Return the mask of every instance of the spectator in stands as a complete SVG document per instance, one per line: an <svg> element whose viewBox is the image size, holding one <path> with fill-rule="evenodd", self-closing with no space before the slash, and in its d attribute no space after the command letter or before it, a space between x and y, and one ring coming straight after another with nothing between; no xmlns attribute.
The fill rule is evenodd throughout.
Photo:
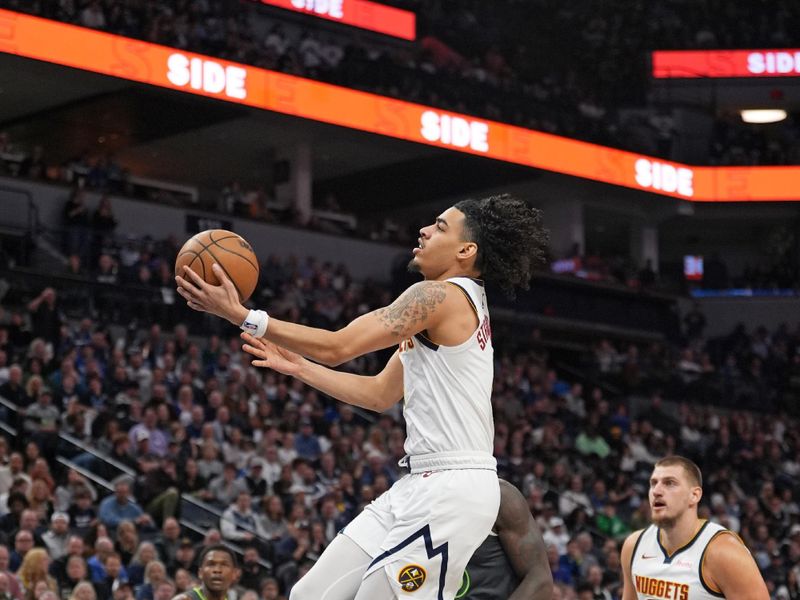
<svg viewBox="0 0 800 600"><path fill-rule="evenodd" d="M25 490L29 489L31 482L30 476L24 472L24 461L22 455L18 452L13 452L9 457L8 464L0 468L0 493L4 494L9 492L15 480L22 480L25 484ZM1 396L3 391L0 391Z"/></svg>
<svg viewBox="0 0 800 600"><path fill-rule="evenodd" d="M130 520L140 526L152 526L153 522L150 516L146 514L131 496L130 483L126 480L120 480L115 485L115 493L105 498L100 504L98 514L100 521L108 527L116 528L122 520Z"/></svg>
<svg viewBox="0 0 800 600"><path fill-rule="evenodd" d="M54 560L62 558L67 552L69 537L69 517L66 513L60 512L54 512L50 520L51 524L49 529L41 536L46 545L50 558Z"/></svg>
<svg viewBox="0 0 800 600"><path fill-rule="evenodd" d="M199 553L196 549L196 545L190 538L182 538L175 553L175 559L168 567L169 572L175 574L178 570L182 569L192 573L196 572L198 567L197 560L199 557Z"/></svg>
<svg viewBox="0 0 800 600"><path fill-rule="evenodd" d="M247 486L244 480L236 477L236 468L234 464L230 463L225 463L222 474L212 479L209 485L209 489L211 497L211 501L221 507L226 508L235 502L242 492L247 492Z"/></svg>
<svg viewBox="0 0 800 600"><path fill-rule="evenodd" d="M97 600L97 595L92 584L86 581L84 581L77 584L68 600Z"/></svg>
<svg viewBox="0 0 800 600"><path fill-rule="evenodd" d="M26 555L34 546L34 535L32 531L21 529L14 535L14 548L9 557L9 569L16 572L22 563Z"/></svg>
<svg viewBox="0 0 800 600"><path fill-rule="evenodd" d="M23 371L20 365L16 364L12 364L9 368L8 375L8 379L4 384L0 385L0 396L17 406L23 408L27 406L31 400L27 395L23 381Z"/></svg>
<svg viewBox="0 0 800 600"><path fill-rule="evenodd" d="M180 499L179 485L175 461L171 456L159 459L156 455L143 457L139 462L140 474L136 481L136 496L145 508L146 513L155 519L156 523L162 523L165 519L174 517L177 513Z"/></svg>
<svg viewBox="0 0 800 600"><path fill-rule="evenodd" d="M160 560L153 560L148 563L145 569L143 584L136 591L136 596L137 600L154 600L155 591L159 585L167 580L167 574L165 566Z"/></svg>
<svg viewBox="0 0 800 600"><path fill-rule="evenodd" d="M136 591L143 582L146 569L151 562L159 559L154 543L147 541L140 543L136 552L127 567L128 578Z"/></svg>
<svg viewBox="0 0 800 600"><path fill-rule="evenodd" d="M58 593L58 588L57 583L53 577L49 575L50 559L45 548L33 548L26 553L18 572L18 576L22 587L26 595L33 596L33 592L39 582L44 581L48 590Z"/></svg>
<svg viewBox="0 0 800 600"><path fill-rule="evenodd" d="M73 497L73 501L70 505L67 511L74 529L76 532L84 534L88 532L91 527L97 523L97 512L93 504L93 499L89 490L77 490Z"/></svg>
<svg viewBox="0 0 800 600"><path fill-rule="evenodd" d="M119 555L121 560L124 565L129 565L133 557L136 553L139 547L139 536L135 525L132 521L124 520L119 523L116 532L115 550Z"/></svg>
<svg viewBox="0 0 800 600"><path fill-rule="evenodd" d="M112 590L115 584L122 581L127 581L127 574L124 568L120 554L113 552L106 556L103 564L105 576L101 581L92 582L98 598L109 598L112 594Z"/></svg>
<svg viewBox="0 0 800 600"><path fill-rule="evenodd" d="M265 533L261 528L261 524L252 510L252 499L249 492L243 490L237 494L236 502L230 505L223 513L220 519L220 529L223 539L239 543L244 542L250 542L257 538L266 538Z"/></svg>
<svg viewBox="0 0 800 600"><path fill-rule="evenodd" d="M257 547L251 545L244 548L242 562L240 566L241 575L237 586L245 590L259 590L261 586L262 581L272 573L259 563L259 552Z"/></svg>
<svg viewBox="0 0 800 600"><path fill-rule="evenodd" d="M177 519L173 517L168 517L164 519L161 531L157 537L155 543L156 550L159 556L165 563L170 571L170 565L174 562L176 553L180 543L181 531L181 527Z"/></svg>
<svg viewBox="0 0 800 600"><path fill-rule="evenodd" d="M65 554L60 557L52 561L49 571L52 576L59 582L59 586L63 587L62 583L67 577L67 570L68 562L71 557L80 557L83 561L84 547L83 538L77 535L71 534L68 539ZM88 573L88 566L86 566L87 571Z"/></svg>
<svg viewBox="0 0 800 600"><path fill-rule="evenodd" d="M63 568L63 575L59 577L55 576L59 588L63 596L69 597L79 583L88 579L88 567L84 558L79 555L71 555L66 557L66 561Z"/></svg>
<svg viewBox="0 0 800 600"><path fill-rule="evenodd" d="M251 457L248 462L249 466L249 471L244 479L248 489L254 501L260 503L261 499L268 494L268 484L262 475L263 471L263 463L261 459L257 457Z"/></svg>
<svg viewBox="0 0 800 600"><path fill-rule="evenodd" d="M58 441L59 422L60 412L52 403L53 394L50 389L46 388L41 390L36 401L25 409L25 418L22 426L26 432L48 458L55 457L55 451Z"/></svg>
<svg viewBox="0 0 800 600"><path fill-rule="evenodd" d="M148 450L153 453L159 456L163 456L167 453L168 439L166 435L158 426L158 418L156 410L151 407L144 409L143 421L130 429L129 436L131 443L135 445L145 440L148 440Z"/></svg>
<svg viewBox="0 0 800 600"><path fill-rule="evenodd" d="M17 600L21 600L22 596L22 591L19 582L10 567L10 556L9 549L4 545L0 545L0 576L5 576L7 580L7 593L9 593L11 597Z"/></svg>
<svg viewBox="0 0 800 600"><path fill-rule="evenodd" d="M0 600L19 600L19 596L13 596L10 592L10 576L4 573L0 573Z"/></svg>
<svg viewBox="0 0 800 600"><path fill-rule="evenodd" d="M106 558L114 552L114 544L110 537L99 536L94 543L94 554L87 559L87 565L89 569L90 578L93 583L98 583L103 581L106 577L105 564Z"/></svg>

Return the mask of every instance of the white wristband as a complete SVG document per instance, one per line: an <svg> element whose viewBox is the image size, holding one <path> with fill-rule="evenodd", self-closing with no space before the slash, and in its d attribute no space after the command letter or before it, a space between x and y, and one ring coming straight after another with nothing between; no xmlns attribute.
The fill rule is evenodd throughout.
<svg viewBox="0 0 800 600"><path fill-rule="evenodd" d="M250 310L244 321L240 326L240 329L252 335L257 338L263 337L267 330L269 320L269 316L265 311L259 310Z"/></svg>

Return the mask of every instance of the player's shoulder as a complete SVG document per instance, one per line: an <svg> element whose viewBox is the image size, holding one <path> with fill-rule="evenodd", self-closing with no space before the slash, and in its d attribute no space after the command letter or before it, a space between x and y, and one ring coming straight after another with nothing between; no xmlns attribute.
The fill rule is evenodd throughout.
<svg viewBox="0 0 800 600"><path fill-rule="evenodd" d="M728 555L732 553L750 553L741 537L736 532L726 529L719 529L711 538L708 542L706 548L706 552L707 558L713 559L717 555Z"/></svg>
<svg viewBox="0 0 800 600"><path fill-rule="evenodd" d="M632 553L634 548L643 534L647 529L640 529L635 531L628 535L623 543L621 551L623 555Z"/></svg>
<svg viewBox="0 0 800 600"><path fill-rule="evenodd" d="M528 521L530 514L530 508L525 498L516 486L500 478L498 481L500 489L500 504L497 521L498 528L518 525L521 526Z"/></svg>
<svg viewBox="0 0 800 600"><path fill-rule="evenodd" d="M523 495L517 487L509 482L499 477L498 481L501 494L501 502L505 500L509 501L514 500L525 500Z"/></svg>

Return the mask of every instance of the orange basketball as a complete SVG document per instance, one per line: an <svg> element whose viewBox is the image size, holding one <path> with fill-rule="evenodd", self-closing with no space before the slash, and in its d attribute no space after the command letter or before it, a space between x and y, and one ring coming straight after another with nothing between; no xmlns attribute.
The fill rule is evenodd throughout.
<svg viewBox="0 0 800 600"><path fill-rule="evenodd" d="M183 276L183 267L187 266L197 273L209 284L216 285L220 283L212 269L214 263L218 263L236 288L242 302L250 298L257 284L259 273L258 260L250 244L239 235L227 230L216 229L201 232L195 235L186 242L178 253L175 266L175 274Z"/></svg>

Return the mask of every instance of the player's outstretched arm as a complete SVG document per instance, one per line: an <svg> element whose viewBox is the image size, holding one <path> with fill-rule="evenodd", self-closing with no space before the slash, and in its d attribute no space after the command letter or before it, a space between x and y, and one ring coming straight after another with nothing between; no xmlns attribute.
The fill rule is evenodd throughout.
<svg viewBox="0 0 800 600"><path fill-rule="evenodd" d="M504 480L500 480L501 500L496 526L501 544L515 572L521 581L508 600L551 600L553 592L553 581L543 538L539 527L533 518L525 498L514 486Z"/></svg>
<svg viewBox="0 0 800 600"><path fill-rule="evenodd" d="M701 573L708 586L724 595L727 600L769 600L769 592L753 557L738 537L730 533L720 533L709 542Z"/></svg>
<svg viewBox="0 0 800 600"><path fill-rule="evenodd" d="M243 350L255 357L251 364L258 367L266 367L294 377L332 397L349 404L381 413L400 400L403 395L403 367L397 351L390 359L382 371L374 376L363 376L337 371L312 362L267 340L255 338L244 332L241 336L244 341Z"/></svg>
<svg viewBox="0 0 800 600"><path fill-rule="evenodd" d="M418 333L436 327L444 316L454 310L469 309L464 296L451 285L436 281L423 281L411 286L390 305L361 316L342 329L334 332L270 318L264 338L303 356L325 365L334 366L370 352L393 346ZM250 313L239 301L235 287L218 266L214 264L214 272L222 283L218 287L208 284L188 267L184 269L184 275L176 277L179 294L185 298L190 308L219 316L239 327Z"/></svg>
<svg viewBox="0 0 800 600"><path fill-rule="evenodd" d="M631 567L634 549L637 541L642 533L642 529L633 533L627 537L622 547L620 555L620 559L623 576L623 587L622 600L637 600L637 595L632 576Z"/></svg>

